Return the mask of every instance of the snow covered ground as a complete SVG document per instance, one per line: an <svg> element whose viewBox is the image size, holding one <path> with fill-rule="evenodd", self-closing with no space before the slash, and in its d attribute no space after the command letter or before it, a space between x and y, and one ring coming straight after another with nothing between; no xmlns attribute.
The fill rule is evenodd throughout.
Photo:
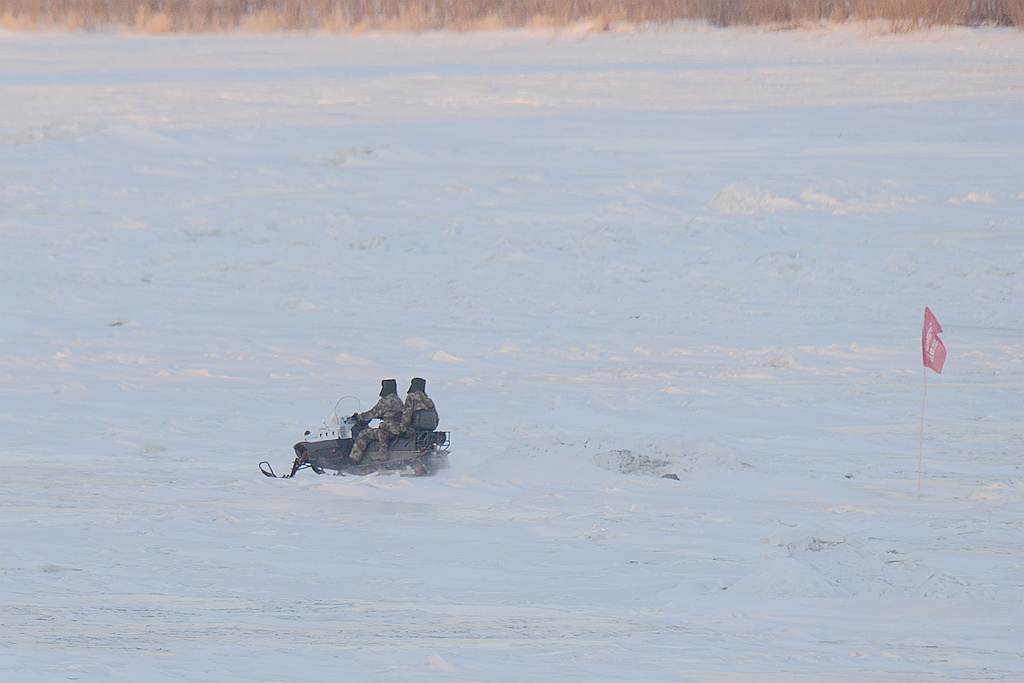
<svg viewBox="0 0 1024 683"><path fill-rule="evenodd" d="M0 672L5 680L393 681L663 680L667 681L1024 680L1024 33L991 29L887 35L864 27L786 32L680 30L335 36L168 36L0 33ZM451 468L428 480L393 476L264 478L255 465L263 458L286 470L294 443L346 394L372 404L381 378L423 376L452 436ZM921 491L916 490L922 391L920 326L926 304L942 323L949 356L942 376L929 371Z"/></svg>

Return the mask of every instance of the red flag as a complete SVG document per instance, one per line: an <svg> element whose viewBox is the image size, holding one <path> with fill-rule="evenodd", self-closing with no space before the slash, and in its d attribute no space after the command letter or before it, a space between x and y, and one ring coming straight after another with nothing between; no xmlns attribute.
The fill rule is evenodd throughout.
<svg viewBox="0 0 1024 683"><path fill-rule="evenodd" d="M937 320L928 307L925 308L922 336L923 365L940 374L946 357L946 351L944 345L937 335L943 331Z"/></svg>

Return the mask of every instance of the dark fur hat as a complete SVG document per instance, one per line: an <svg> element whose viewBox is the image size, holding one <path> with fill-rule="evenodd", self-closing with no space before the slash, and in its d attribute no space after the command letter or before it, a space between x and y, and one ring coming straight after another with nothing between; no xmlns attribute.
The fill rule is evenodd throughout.
<svg viewBox="0 0 1024 683"><path fill-rule="evenodd" d="M388 395L397 393L397 383L395 379L385 379L381 381L381 389L380 396L383 397Z"/></svg>
<svg viewBox="0 0 1024 683"><path fill-rule="evenodd" d="M408 393L416 391L425 392L426 380L422 378L412 378Z"/></svg>

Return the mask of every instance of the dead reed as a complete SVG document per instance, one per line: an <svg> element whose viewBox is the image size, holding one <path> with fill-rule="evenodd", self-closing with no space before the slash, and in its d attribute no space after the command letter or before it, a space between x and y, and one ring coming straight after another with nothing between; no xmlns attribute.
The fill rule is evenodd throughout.
<svg viewBox="0 0 1024 683"><path fill-rule="evenodd" d="M1024 27L1024 0L0 0L0 28L13 29L122 30L152 33L175 32L315 30L361 32L370 29L420 31L441 29L462 30L534 26L566 26L590 21L600 28L616 23L657 24L686 21L706 22L719 27L743 25L789 27L830 22L885 20L894 32L946 25L974 26L987 25Z"/></svg>

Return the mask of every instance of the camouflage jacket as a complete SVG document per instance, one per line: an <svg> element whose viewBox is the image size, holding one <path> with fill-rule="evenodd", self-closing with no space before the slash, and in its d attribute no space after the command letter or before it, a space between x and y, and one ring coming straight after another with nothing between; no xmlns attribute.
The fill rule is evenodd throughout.
<svg viewBox="0 0 1024 683"><path fill-rule="evenodd" d="M391 422L397 425L403 417L403 404L401 399L395 394L390 394L381 398L373 408L358 415L358 420L363 423L367 423L376 418L384 422Z"/></svg>
<svg viewBox="0 0 1024 683"><path fill-rule="evenodd" d="M434 402L423 392L419 391L409 392L405 400L404 407L401 418L401 427L403 432L409 433L415 431L412 425L413 416L417 410L436 410Z"/></svg>

